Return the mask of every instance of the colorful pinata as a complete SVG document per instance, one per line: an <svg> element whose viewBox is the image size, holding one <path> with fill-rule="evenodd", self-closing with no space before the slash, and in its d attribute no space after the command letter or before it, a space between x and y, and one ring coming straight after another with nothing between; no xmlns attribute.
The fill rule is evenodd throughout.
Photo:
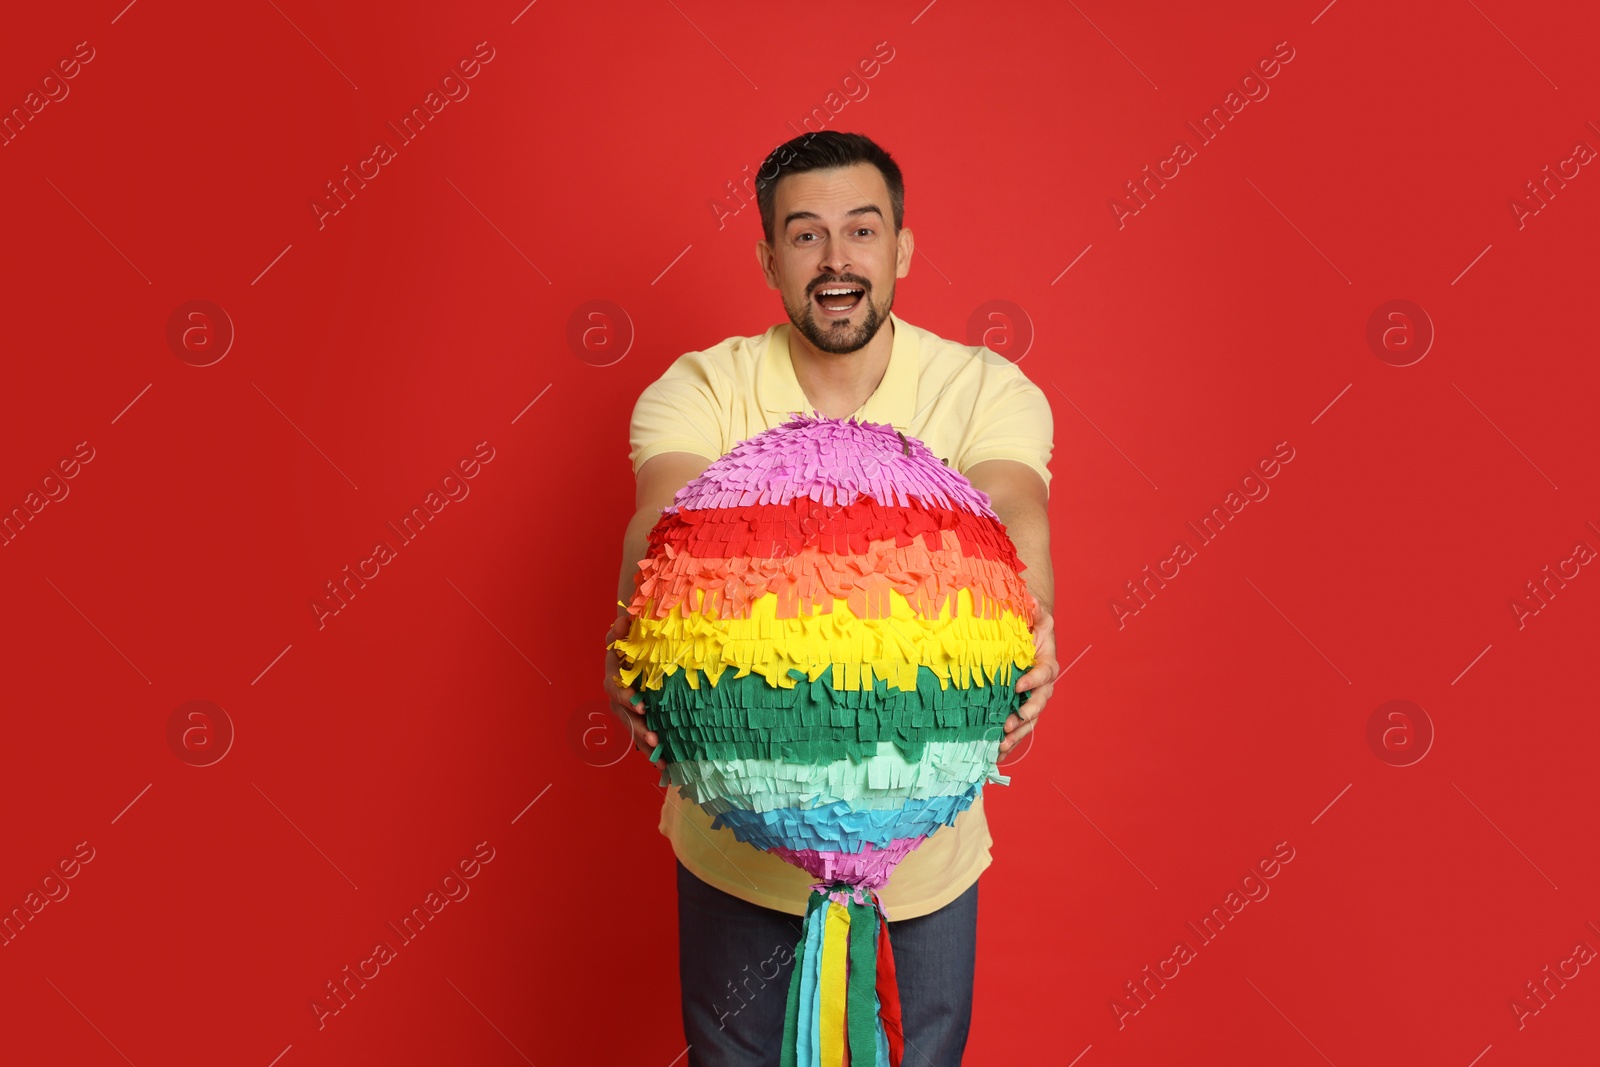
<svg viewBox="0 0 1600 1067"><path fill-rule="evenodd" d="M660 785L676 785L739 840L777 855L815 876L789 987L782 1051L784 1065L841 1064L846 1040L853 1067L900 1067L904 1041L885 911L878 895L902 858L973 803L986 783L1010 784L996 764L1005 719L1021 704L1014 683L1034 662L1034 601L1019 573L1025 568L985 495L923 445L887 425L800 415L740 443L677 493L649 535L648 556L639 563L629 635L616 641L624 685L636 685L664 767Z"/></svg>

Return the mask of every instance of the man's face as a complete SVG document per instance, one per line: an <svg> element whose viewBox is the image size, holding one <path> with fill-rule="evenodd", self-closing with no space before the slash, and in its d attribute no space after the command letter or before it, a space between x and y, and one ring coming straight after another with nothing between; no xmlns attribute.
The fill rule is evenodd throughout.
<svg viewBox="0 0 1600 1067"><path fill-rule="evenodd" d="M881 172L873 164L861 163L846 167L784 175L775 189L774 237L771 245L761 240L756 250L770 287L778 289L790 322L818 351L850 354L865 346L875 336L892 309L896 278L907 275L913 240L908 228L895 235L888 189ZM844 295L825 295L829 290L851 290Z"/></svg>

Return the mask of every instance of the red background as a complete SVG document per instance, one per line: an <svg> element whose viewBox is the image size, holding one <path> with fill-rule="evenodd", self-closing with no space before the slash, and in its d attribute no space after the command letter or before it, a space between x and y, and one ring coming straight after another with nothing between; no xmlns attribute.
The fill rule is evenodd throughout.
<svg viewBox="0 0 1600 1067"><path fill-rule="evenodd" d="M1052 512L1061 678L1035 738L988 800L996 860L984 877L970 1063L1547 1064L1593 1055L1600 981L1586 966L1521 1025L1510 1001L1600 933L1592 704L1600 580L1587 566L1520 624L1511 599L1600 534L1595 455L1594 251L1600 180L1587 165L1520 226L1510 201L1600 133L1592 8L1494 3L1188 5L892 3L840 11L687 0L619 5L110 3L10 11L0 41L0 103L9 113L82 40L95 57L0 150L7 219L2 509L20 508L81 441L94 456L3 548L0 586L7 614L5 837L0 909L19 908L81 841L94 855L0 952L7 1063L681 1063L673 870L653 771L592 719L631 489L626 426L635 396L679 354L780 321L752 255L759 218L728 191L884 41L893 54L827 125L871 134L902 164L918 253L895 308L908 321L970 344L969 317L989 300L1014 306L989 337L1046 390L1055 412ZM456 901L319 1030L311 1003L483 841L494 853ZM468 87L320 228L311 202L482 41L494 52ZM494 451L455 501L321 627L311 605L483 441ZM1391 299L1420 306L1437 335L1421 361L1397 367L1367 343L1368 318ZM1188 531L1282 441L1295 455L1211 545ZM1210 945L1189 929L1282 841L1294 856ZM1188 130L1281 42L1295 54L1210 145ZM1120 228L1108 202L1183 137L1198 155ZM1110 603L1182 538L1198 555L1121 625ZM1110 1005L1182 938L1198 953L1134 1015ZM220 306L236 335L219 361L217 315L174 345L167 324L192 299ZM1368 720L1391 699L1422 709L1374 745ZM615 304L596 332L569 344L574 313L596 299ZM175 742L168 724L192 699L220 708Z"/></svg>

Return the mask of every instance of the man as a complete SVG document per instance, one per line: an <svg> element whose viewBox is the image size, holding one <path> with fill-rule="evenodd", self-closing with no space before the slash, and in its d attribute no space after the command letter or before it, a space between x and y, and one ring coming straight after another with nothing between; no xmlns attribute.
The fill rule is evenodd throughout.
<svg viewBox="0 0 1600 1067"><path fill-rule="evenodd" d="M908 275L914 235L903 227L904 188L898 165L866 136L825 131L792 140L769 155L755 183L764 236L755 251L769 288L778 289L789 323L680 357L636 401L630 432L637 507L625 537L618 598L628 604L650 531L677 491L736 444L801 412L886 424L922 441L987 495L1026 567L1023 577L1040 606L1034 620L1036 665L1016 683L1026 702L1007 721L1000 751L1007 754L1033 727L1057 676L1047 498L1053 429L1048 400L1014 365L986 349L955 345L892 315L896 279ZM666 792L660 827L676 851L683 1015L691 1065L777 1064L789 976L812 876L737 840L673 787ZM881 897L891 921L908 1064L959 1065L969 1026L976 937L977 884L992 845L980 798L903 860ZM605 689L644 752L656 748L632 688L619 687L617 654L607 650ZM627 635L630 616L621 610L607 640Z"/></svg>

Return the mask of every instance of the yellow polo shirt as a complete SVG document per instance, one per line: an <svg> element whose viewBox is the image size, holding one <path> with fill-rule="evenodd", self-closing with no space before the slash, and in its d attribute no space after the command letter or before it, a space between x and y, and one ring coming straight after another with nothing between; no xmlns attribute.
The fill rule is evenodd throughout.
<svg viewBox="0 0 1600 1067"><path fill-rule="evenodd" d="M1026 462L1049 486L1054 420L1045 394L1014 364L990 350L949 341L905 322L891 312L883 329L894 328L891 356L879 387L854 414L858 420L889 424L922 442L959 472L990 458ZM716 460L744 440L786 421L791 412L813 412L795 375L789 352L790 323L783 322L756 336L728 338L709 349L683 354L641 394L632 413L629 454L635 475L646 460L663 452L685 451ZM803 917L813 877L774 855L737 840L730 828L711 829L712 818L673 786L666 790L659 826L684 866L704 882L745 901ZM981 796L949 826L941 827L901 862L879 897L892 920L914 918L938 910L965 892L991 862L990 837Z"/></svg>

